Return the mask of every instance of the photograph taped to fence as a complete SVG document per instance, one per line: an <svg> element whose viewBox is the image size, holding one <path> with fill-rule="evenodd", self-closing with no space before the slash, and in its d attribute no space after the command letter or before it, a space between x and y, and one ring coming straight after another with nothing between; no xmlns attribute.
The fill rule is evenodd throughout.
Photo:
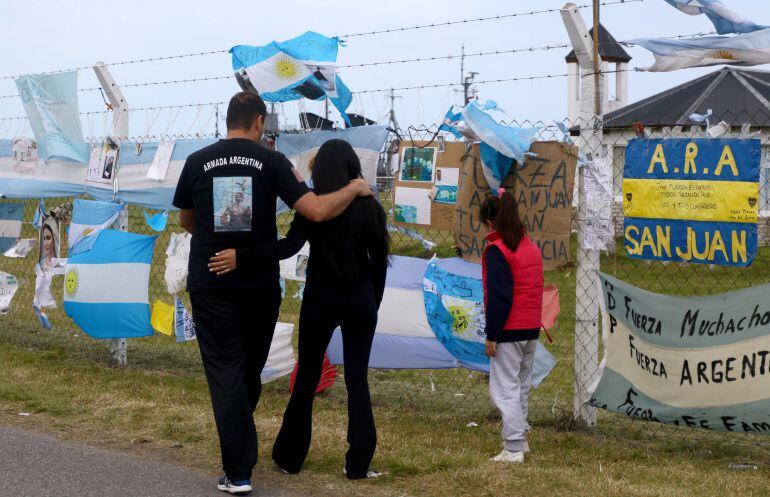
<svg viewBox="0 0 770 497"><path fill-rule="evenodd" d="M434 182L434 180L437 151L437 147L406 147L403 151L400 179L402 181L429 182Z"/></svg>
<svg viewBox="0 0 770 497"><path fill-rule="evenodd" d="M214 227L216 232L239 231L250 231L252 224L252 177L215 177L213 179Z"/></svg>
<svg viewBox="0 0 770 497"><path fill-rule="evenodd" d="M761 161L761 142L754 139L634 139L627 148L623 183L624 233L626 251L631 258L701 263L734 266L749 266L757 255L757 222L759 206L759 169Z"/></svg>

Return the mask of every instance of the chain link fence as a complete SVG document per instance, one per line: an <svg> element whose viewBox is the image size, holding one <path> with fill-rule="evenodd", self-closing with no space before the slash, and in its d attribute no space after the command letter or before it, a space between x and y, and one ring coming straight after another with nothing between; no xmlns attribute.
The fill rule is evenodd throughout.
<svg viewBox="0 0 770 497"><path fill-rule="evenodd" d="M734 116L725 127L724 136L747 137L754 131L763 142L759 232L759 254L751 267L745 268L632 260L624 253L623 240L622 180L626 145L639 132L631 128L604 129L599 151L580 148L581 155L609 155L613 169L613 218L617 245L600 257L601 270L644 289L674 295L697 295L717 293L770 282L770 212L767 155L770 145L770 129L749 129L753 116ZM530 415L532 424L563 429L579 428L573 417L575 380L581 375L588 380L595 378L601 353L598 320L598 295L590 293L590 308L595 308L593 335L576 337L576 298L584 298L590 287L579 283L576 264L572 262L561 269L545 272L545 282L559 287L561 313L551 334L555 342L546 346L558 361L550 375L531 396ZM440 419L495 419L499 416L489 400L486 375L459 368L439 371L372 370L370 377L373 401L389 399L378 408L430 413ZM48 331L40 327L32 307L35 283L34 268L37 258L34 250L27 258L15 259L0 256L0 269L17 277L19 285L10 313L0 317L0 339L25 348L57 351L65 356L107 364L111 364L110 343L91 339L76 327L60 308L47 310L54 328ZM615 436L620 439L653 440L673 446L696 449L726 442L739 447L770 447L760 438L671 428L600 412L595 432L600 436ZM177 343L173 337L156 334L152 337L128 340L128 367L169 372L199 372L201 368L196 342ZM144 221L143 208L131 205L128 209L128 231L157 236L150 283L150 301L172 302L164 284L165 252L172 232L181 232L176 212L170 213L166 230L160 233L153 232ZM455 256L454 232L419 228L411 234L392 232L392 250L394 254L425 258ZM394 134L383 152L378 182L380 200L390 209L393 184L390 154L397 150L398 141L430 141L438 139L437 126L404 129ZM710 137L705 127L660 118L660 125L646 124L646 133L651 137ZM510 125L539 128L537 141L562 141L574 139L579 146L578 126L566 122L567 134L555 123L515 121ZM297 325L301 301L300 285L287 280L279 320ZM25 204L22 238L37 238L37 230L31 225L39 200L30 198ZM572 261L578 261L576 230L580 222L576 198L573 204ZM70 203L72 198L45 199L46 210ZM278 218L280 232L285 234L292 217L292 213L283 213ZM57 301L62 302L62 280L55 278L52 290ZM588 370L575 371L575 348L585 356L581 362ZM66 235L63 231L61 256L66 258ZM436 248L426 249L422 239L432 242ZM134 139L138 144L150 137Z"/></svg>

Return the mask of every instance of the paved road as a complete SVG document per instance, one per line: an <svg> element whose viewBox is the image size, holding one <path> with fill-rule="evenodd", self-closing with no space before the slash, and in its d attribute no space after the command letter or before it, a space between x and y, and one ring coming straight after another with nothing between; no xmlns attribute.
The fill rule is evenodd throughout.
<svg viewBox="0 0 770 497"><path fill-rule="evenodd" d="M0 494L4 497L86 497L95 496L126 497L195 497L217 496L222 497L227 494L216 491L214 478L174 465L143 460L128 454L98 449L78 444L62 441L46 435L14 428L0 427ZM254 497L300 497L286 491L255 488Z"/></svg>

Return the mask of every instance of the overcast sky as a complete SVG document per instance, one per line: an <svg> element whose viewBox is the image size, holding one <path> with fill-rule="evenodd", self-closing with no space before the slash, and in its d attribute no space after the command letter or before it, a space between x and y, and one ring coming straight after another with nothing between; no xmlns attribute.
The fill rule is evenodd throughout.
<svg viewBox="0 0 770 497"><path fill-rule="evenodd" d="M561 7L561 0L432 0L355 1L351 0L257 2L241 0L197 2L188 0L134 1L38 0L30 2L0 0L0 11L4 12L0 41L6 47L0 60L0 75L33 73L106 62L214 50L225 50L236 44L258 45L291 38L309 30L332 36L389 28ZM562 44L568 41L560 15L556 12L394 33L346 38L347 46L339 50L338 65L459 54L464 43L467 53ZM697 33L714 29L705 16L686 16L660 0L648 0L602 7L602 22L618 40ZM566 78L478 85L479 99L494 99L512 118L545 121L565 118L567 111ZM459 59L339 70L342 78L354 92L358 90L458 82L460 75ZM230 54L219 54L111 67L118 84L230 75ZM484 80L566 73L565 49L466 58L466 71L479 72L477 79ZM124 93L131 107L140 107L225 101L239 88L232 79L176 85L125 88ZM132 113L131 134L212 132L215 124L210 106L179 111L140 111ZM397 91L396 114L401 126L436 123L451 104L460 104L463 96L454 88ZM716 69L682 70L674 73L630 73L630 101L634 101ZM361 113L375 120L386 119L389 106L385 93L356 95L348 112ZM729 7L757 22L770 24L765 0L723 0ZM323 105L305 100L282 105L285 122L296 122L299 109L321 113ZM80 92L80 112L105 109L99 91ZM101 134L108 123L106 115L84 118L84 135ZM18 98L0 99L0 117L24 115ZM29 133L20 122L0 121L0 138ZM641 48L631 48L632 67L650 65L653 57ZM79 88L99 86L92 70L79 72ZM12 79L0 80L0 96L16 92ZM581 10L590 26L590 9Z"/></svg>

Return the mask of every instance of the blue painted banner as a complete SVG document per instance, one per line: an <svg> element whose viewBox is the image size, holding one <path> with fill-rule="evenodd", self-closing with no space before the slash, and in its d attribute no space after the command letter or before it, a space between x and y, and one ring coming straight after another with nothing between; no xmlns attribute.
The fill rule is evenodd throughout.
<svg viewBox="0 0 770 497"><path fill-rule="evenodd" d="M770 285L758 286L723 294L697 297L675 297L652 293L600 273L603 308L609 324L604 333L604 357L600 379L593 389L587 404L631 417L683 427L695 427L720 431L770 434Z"/></svg>
<svg viewBox="0 0 770 497"><path fill-rule="evenodd" d="M474 370L489 371L489 360L485 354L485 318L483 306L483 292L480 265L451 259L438 260L434 259L427 264L423 279L423 291L425 315L432 331L435 335L438 342L462 365ZM535 387L550 373L556 362L555 358L538 342L535 357L532 382ZM375 336L373 353L390 348L388 342ZM419 347L418 342L406 340L399 346ZM393 282L393 268L389 273L388 286ZM411 272L402 279L414 278L414 273ZM420 355L430 358L430 352L426 351ZM391 342L401 342L400 338L393 338ZM401 310L398 314L401 318L404 314Z"/></svg>
<svg viewBox="0 0 770 497"><path fill-rule="evenodd" d="M624 232L626 252L632 258L666 261L678 261L735 266L749 266L757 255L757 219L759 207L759 174L761 159L761 142L754 139L634 139L627 148L623 184Z"/></svg>

